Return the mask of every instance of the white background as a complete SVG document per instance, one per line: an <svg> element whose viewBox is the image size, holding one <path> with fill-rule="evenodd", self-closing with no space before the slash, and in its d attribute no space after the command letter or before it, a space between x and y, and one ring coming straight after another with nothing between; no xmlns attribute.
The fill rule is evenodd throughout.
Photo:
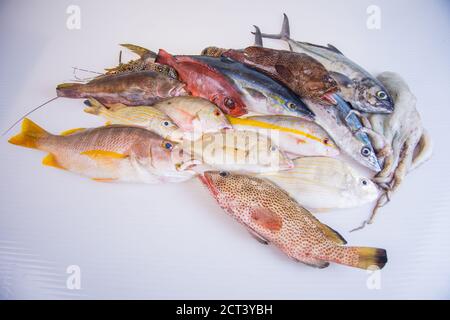
<svg viewBox="0 0 450 320"><path fill-rule="evenodd" d="M450 3L446 1L280 1L77 1L66 1L1 1L0 6L0 130L4 130L28 110L55 95L55 84L72 80L72 66L99 71L118 62L119 43L134 43L156 50L161 47L173 53L195 54L208 45L241 48L252 43L252 25L257 23L266 33L279 31L284 11L290 17L292 38L320 44L331 43L373 73L389 70L398 72L405 78L418 98L418 108L435 144L435 153L432 159L408 177L389 205L382 209L374 225L354 234L348 232L369 215L370 207L320 214L318 218L340 232L353 245L374 246L388 249L389 262L381 274L381 290L369 290L366 285L369 275L366 271L335 265L323 270L312 269L289 259L273 247L262 246L220 209L197 180L175 185L137 185L97 183L70 173L41 165L42 152L9 145L3 136L0 142L0 298L161 298L224 299L375 298L450 298L450 224L449 139ZM74 127L99 126L103 121L82 112L82 101L59 99L30 117L39 124L54 133ZM81 30L66 29L66 9L71 3L81 7ZM381 9L381 30L366 29L366 7L376 3ZM81 269L81 290L66 289L66 267L77 264Z"/></svg>

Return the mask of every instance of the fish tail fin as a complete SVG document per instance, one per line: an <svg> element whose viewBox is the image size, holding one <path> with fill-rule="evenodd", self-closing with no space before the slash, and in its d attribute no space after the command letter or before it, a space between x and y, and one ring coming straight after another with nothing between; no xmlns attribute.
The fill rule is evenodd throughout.
<svg viewBox="0 0 450 320"><path fill-rule="evenodd" d="M12 137L8 141L9 143L25 147L37 149L37 142L42 139L50 135L49 133L29 119L25 118L22 123L21 129L20 133Z"/></svg>
<svg viewBox="0 0 450 320"><path fill-rule="evenodd" d="M81 89L83 88L85 84L81 83L61 83L63 84L59 84L56 88L56 92L58 97L78 98L82 98L84 97L84 93Z"/></svg>
<svg viewBox="0 0 450 320"><path fill-rule="evenodd" d="M381 269L382 269L388 260L386 250L377 248L365 247L353 247L337 246L338 254L338 258L334 262L354 267L363 269L367 269L375 267Z"/></svg>
<svg viewBox="0 0 450 320"><path fill-rule="evenodd" d="M255 31L254 33L255 37L254 42L254 46L263 47L263 41L261 31L259 27L255 25L254 24Z"/></svg>
<svg viewBox="0 0 450 320"><path fill-rule="evenodd" d="M128 49L139 56L141 58L147 57L156 58L157 54L152 51L148 49L136 45L130 44L121 44L119 45Z"/></svg>
<svg viewBox="0 0 450 320"><path fill-rule="evenodd" d="M289 20L286 14L284 12L283 17L284 15L282 26L282 28L279 34L271 34L261 33L261 37L264 38L274 39L285 40L285 41L290 40L290 29ZM256 31L255 34L256 36Z"/></svg>
<svg viewBox="0 0 450 320"><path fill-rule="evenodd" d="M87 106L84 110L87 114L88 113L95 115L99 115L107 111L107 108L97 100L93 98L90 98L84 102Z"/></svg>

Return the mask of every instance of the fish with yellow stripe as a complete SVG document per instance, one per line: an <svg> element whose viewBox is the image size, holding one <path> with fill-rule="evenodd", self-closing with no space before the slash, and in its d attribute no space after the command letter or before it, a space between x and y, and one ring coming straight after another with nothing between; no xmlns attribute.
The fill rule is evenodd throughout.
<svg viewBox="0 0 450 320"><path fill-rule="evenodd" d="M298 117L277 115L271 116L253 116L245 118L235 118L228 115L228 119L234 129L240 130L255 131L272 137L272 142L278 145L279 148L292 157L305 156L323 156L334 157L339 155L339 149L323 128L311 121L305 120ZM275 130L277 135L272 134Z"/></svg>
<svg viewBox="0 0 450 320"><path fill-rule="evenodd" d="M159 135L165 139L176 141L180 140L182 136L182 133L177 125L163 112L151 106L134 106L130 107L122 104L116 104L109 107L109 108L102 104L97 99L90 98L84 103L89 106L83 110L88 113L100 116L107 120L107 124L112 124L131 125L143 127Z"/></svg>
<svg viewBox="0 0 450 320"><path fill-rule="evenodd" d="M196 172L186 169L190 164L186 162L178 162L177 159L181 159L182 153L176 143L162 138L148 130L138 127L114 125L89 129L77 129L68 131L59 136L47 132L29 119L25 119L22 124L22 131L8 140L10 143L21 146L45 151L49 153L43 160L43 164L67 170L100 181L143 182L143 183L178 182L184 181L194 176Z"/></svg>

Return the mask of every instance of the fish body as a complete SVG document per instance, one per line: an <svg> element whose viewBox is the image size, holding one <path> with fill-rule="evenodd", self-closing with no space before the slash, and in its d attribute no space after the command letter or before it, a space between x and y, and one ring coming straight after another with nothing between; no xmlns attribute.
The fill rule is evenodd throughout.
<svg viewBox="0 0 450 320"><path fill-rule="evenodd" d="M269 137L261 135L256 132L236 130L228 130L219 132L205 133L200 139L193 141L184 141L183 146L183 151L193 159L200 161L209 166L221 170L228 170L254 173L276 171L289 169L293 167L292 161L273 143Z"/></svg>
<svg viewBox="0 0 450 320"><path fill-rule="evenodd" d="M102 76L87 83L66 83L58 85L56 90L59 97L78 98L94 98L104 104L111 104L120 103L129 106L151 105L160 100L171 97L186 95L189 93L185 90L185 85L175 79L166 76L160 73L152 71L139 71L137 72L132 72L115 74Z"/></svg>
<svg viewBox="0 0 450 320"><path fill-rule="evenodd" d="M336 81L330 75L323 65L309 55L302 53L266 48L256 46L252 46L241 50L229 50L223 53L223 56L229 57L261 72L282 83L302 98L307 98L315 102L320 103L329 102L323 98L325 94L339 91Z"/></svg>
<svg viewBox="0 0 450 320"><path fill-rule="evenodd" d="M394 103L392 98L381 82L360 66L345 56L335 47L331 45L323 46L292 40L290 36L288 16L284 15L283 27L279 35L262 34L262 38L270 38L281 39L287 41L292 51L309 55L321 63L329 72L339 85L343 98L351 103L354 108L369 113L391 113L394 109Z"/></svg>
<svg viewBox="0 0 450 320"><path fill-rule="evenodd" d="M166 65L159 64L154 62L155 58L155 54L149 50L145 48L138 46L130 44L121 44L121 46L126 48L139 55L139 59L130 61L126 63L121 63L117 66L112 68L105 69L107 74L117 74L127 72L133 72L144 71L148 70L158 72L172 78L177 79L178 75L174 69Z"/></svg>
<svg viewBox="0 0 450 320"><path fill-rule="evenodd" d="M333 98L337 101L337 105L333 107L326 106L308 101L305 101L311 109L316 114L316 118L315 122L323 128L333 139L340 149L360 164L376 172L380 172L381 168L368 135L360 129L363 127L359 119L354 113L350 113L351 109L349 105L337 94L332 94Z"/></svg>
<svg viewBox="0 0 450 320"><path fill-rule="evenodd" d="M345 162L341 160L328 157L304 157L293 160L294 164L294 168L289 170L271 173L264 173L259 175L260 178L266 178L288 192L297 202L310 209L323 209L346 208L357 207L376 200L379 194L378 188L371 180L354 169Z"/></svg>
<svg viewBox="0 0 450 320"><path fill-rule="evenodd" d="M156 62L167 65L173 68L177 71L180 80L185 83L187 88L193 96L201 97L209 100L220 108L224 112L233 116L240 116L247 113L246 106L237 90L224 75L200 61L194 59L188 56L173 56L161 49L158 54Z"/></svg>
<svg viewBox="0 0 450 320"><path fill-rule="evenodd" d="M185 132L184 137L192 140L198 139L203 133L216 132L225 129L230 129L231 125L226 117L220 109L208 100L200 97L187 96L185 97L176 97L167 99L157 103L152 107L164 113L173 120L174 123L184 132Z"/></svg>
<svg viewBox="0 0 450 320"><path fill-rule="evenodd" d="M269 77L241 63L225 57L220 58L207 56L194 56L193 59L201 61L222 73L238 88L244 100L248 110L260 114L272 114L297 116L310 120L314 120L314 114L298 96L286 87Z"/></svg>
<svg viewBox="0 0 450 320"><path fill-rule="evenodd" d="M270 136L271 130L278 131L278 139L271 139L282 150L293 157L304 156L326 156L333 157L339 155L339 149L326 132L326 131L314 122L302 119L298 117L286 116L254 116L245 118L239 118L227 117L235 130L257 131L261 134L266 134Z"/></svg>
<svg viewBox="0 0 450 320"><path fill-rule="evenodd" d="M50 153L43 159L43 164L53 166L83 175L98 181L110 181L156 183L161 182L182 182L192 177L196 174L191 171L179 171L175 159L180 147L173 142L163 139L151 131L138 127L117 126L115 125L90 129L73 130L63 135L53 135L47 132L26 118L22 124L22 132L10 139L10 143L26 147L38 149Z"/></svg>
<svg viewBox="0 0 450 320"><path fill-rule="evenodd" d="M384 249L343 246L347 243L338 233L318 220L307 210L280 188L269 182L259 178L241 174L214 171L206 172L200 177L218 203L224 210L247 228L252 234L265 243L272 243L288 256L297 261L320 268L327 267L330 262L366 269L375 266L381 269L387 261L386 251Z"/></svg>
<svg viewBox="0 0 450 320"><path fill-rule="evenodd" d="M88 113L100 116L107 120L107 124L129 125L142 127L153 132L166 139L177 141L181 138L179 131L179 127L163 112L152 106L135 106L131 107L124 105L116 104L112 107L108 108L95 99L92 98L88 100L89 106L83 110Z"/></svg>

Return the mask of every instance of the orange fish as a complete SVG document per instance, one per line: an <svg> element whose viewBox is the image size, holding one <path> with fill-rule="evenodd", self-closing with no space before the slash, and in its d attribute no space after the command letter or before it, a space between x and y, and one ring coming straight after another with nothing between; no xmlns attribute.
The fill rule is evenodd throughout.
<svg viewBox="0 0 450 320"><path fill-rule="evenodd" d="M37 149L50 153L43 160L43 164L74 172L91 178L97 181L116 181L154 183L163 182L177 182L186 180L194 176L195 172L188 170L179 170L185 163L177 163L176 159L181 159L177 154L182 155L177 144L164 139L152 132L140 127L114 125L90 129L73 129L56 136L49 133L28 119L25 119L22 124L22 132L8 140L10 143L25 147Z"/></svg>
<svg viewBox="0 0 450 320"><path fill-rule="evenodd" d="M300 205L284 191L268 181L251 176L226 172L208 171L200 178L210 191L220 206L249 230L251 234L264 244L272 243L287 255L295 260L314 267L325 268L331 262L364 269L375 267L383 268L387 261L387 255L384 249L364 247L355 247L345 246L346 242L338 233L318 220L307 210Z"/></svg>

